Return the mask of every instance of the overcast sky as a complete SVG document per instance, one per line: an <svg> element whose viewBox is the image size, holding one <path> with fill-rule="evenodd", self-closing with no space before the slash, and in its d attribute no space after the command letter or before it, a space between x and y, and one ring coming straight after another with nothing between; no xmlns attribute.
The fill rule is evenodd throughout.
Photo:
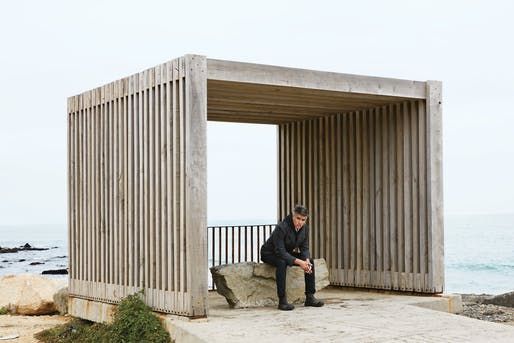
<svg viewBox="0 0 514 343"><path fill-rule="evenodd" d="M66 97L73 95L188 53L200 54L215 58L357 74L420 80L434 79L443 81L444 205L446 214L514 212L514 55L513 51L514 21L514 1L252 1L18 1L2 1L0 12L0 224L64 224L66 220ZM276 130L274 126L210 123L208 127L208 213L210 222L215 220L274 219L276 214Z"/></svg>

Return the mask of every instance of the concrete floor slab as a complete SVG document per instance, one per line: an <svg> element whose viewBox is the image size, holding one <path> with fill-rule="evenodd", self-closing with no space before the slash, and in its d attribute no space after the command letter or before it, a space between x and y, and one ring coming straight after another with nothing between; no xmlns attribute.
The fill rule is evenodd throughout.
<svg viewBox="0 0 514 343"><path fill-rule="evenodd" d="M373 291L336 287L330 287L317 293L317 297L325 301L325 306L320 308L298 306L292 311L280 311L273 307L242 309L230 309L224 298L211 291L209 295L209 318L192 320L176 316L165 316L166 325L176 342L268 342L407 342L514 342L514 327L506 325L478 320L455 314L462 308L459 295L444 294L437 296L405 295L400 293Z"/></svg>

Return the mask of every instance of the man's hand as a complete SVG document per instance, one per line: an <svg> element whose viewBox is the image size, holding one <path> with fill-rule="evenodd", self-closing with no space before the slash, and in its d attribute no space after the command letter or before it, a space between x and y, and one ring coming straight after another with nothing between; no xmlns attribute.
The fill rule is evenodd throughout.
<svg viewBox="0 0 514 343"><path fill-rule="evenodd" d="M294 262L303 269L305 273L312 273L311 265L309 260L308 259L305 261L302 260L297 258Z"/></svg>

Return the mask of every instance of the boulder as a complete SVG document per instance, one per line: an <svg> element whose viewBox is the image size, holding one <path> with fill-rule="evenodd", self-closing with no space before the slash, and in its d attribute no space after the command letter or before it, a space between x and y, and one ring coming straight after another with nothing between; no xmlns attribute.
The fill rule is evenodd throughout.
<svg viewBox="0 0 514 343"><path fill-rule="evenodd" d="M62 287L58 292L54 294L53 298L56 310L62 315L67 314L68 312L68 296L69 292L68 291L68 287Z"/></svg>
<svg viewBox="0 0 514 343"><path fill-rule="evenodd" d="M10 312L25 315L38 315L55 313L57 310L54 303L53 296L63 286L64 280L54 280L36 275L24 274L18 275L7 275L0 278L0 307L6 307Z"/></svg>
<svg viewBox="0 0 514 343"><path fill-rule="evenodd" d="M68 270L66 269L56 269L52 270L45 270L40 274L46 275L44 274L57 275L66 275L68 274Z"/></svg>
<svg viewBox="0 0 514 343"><path fill-rule="evenodd" d="M216 286L217 292L225 297L228 303L231 308L240 308L278 305L278 302L275 277L275 267L265 263L247 262L242 263L219 265L210 268L213 280ZM286 286L286 291L288 302L293 303L303 303L305 300L305 294L304 271L298 266L287 267ZM316 291L317 291L329 285L329 276L326 263L324 259L314 259L316 283Z"/></svg>
<svg viewBox="0 0 514 343"><path fill-rule="evenodd" d="M514 308L514 291L513 291L511 292L510 292L494 296L483 300L482 302L486 304L492 304L502 306L510 307Z"/></svg>

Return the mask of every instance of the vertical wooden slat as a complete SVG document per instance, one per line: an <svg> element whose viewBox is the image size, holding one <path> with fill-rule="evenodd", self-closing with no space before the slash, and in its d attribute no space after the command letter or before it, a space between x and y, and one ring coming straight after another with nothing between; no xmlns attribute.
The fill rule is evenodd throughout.
<svg viewBox="0 0 514 343"><path fill-rule="evenodd" d="M155 93L156 91L152 84L153 78L154 76L153 69L150 69L148 75L147 73L149 87L148 90L148 115L149 131L148 135L149 143L149 181L148 185L149 205L149 232L148 236L149 244L149 288L155 289L156 275L156 240L157 232L156 227L158 219L156 215L156 208L155 195L158 191L156 182L157 172L155 166L155 155L156 147L155 143L156 131L156 122Z"/></svg>
<svg viewBox="0 0 514 343"><path fill-rule="evenodd" d="M308 143L307 160L312 162L308 164L308 203L307 205L310 210L310 215L308 221L310 227L314 227L313 217L315 218L316 216L314 204L315 191L314 172L314 167L315 163L313 159L314 154L313 143L314 145L313 130L313 120L309 120L306 122L307 126L307 141ZM311 258L314 258L314 233L312 229L309 232L309 239L310 245Z"/></svg>
<svg viewBox="0 0 514 343"><path fill-rule="evenodd" d="M368 112L368 149L369 173L368 172L369 192L369 196L367 200L369 204L369 241L368 245L369 253L369 267L368 286L373 286L375 282L376 273L373 272L376 270L376 232L375 201L376 194L375 193L375 109L370 109Z"/></svg>
<svg viewBox="0 0 514 343"><path fill-rule="evenodd" d="M279 124L276 131L277 137L277 190L277 207L276 222L278 222L282 216L282 210L284 206L283 202L284 202L285 185L284 178L284 144L283 125Z"/></svg>
<svg viewBox="0 0 514 343"><path fill-rule="evenodd" d="M133 79L131 76L128 80L127 114L126 119L127 134L126 141L127 146L126 149L127 153L126 157L127 193L127 229L128 233L127 237L128 241L127 247L128 251L127 262L127 285L130 287L135 287L134 272L136 268L134 263L135 255L135 240L134 223L135 215L134 200L135 188L137 188L134 177L134 167L135 163L134 156L134 141L136 135L134 129L134 120L136 117L134 107L134 88Z"/></svg>
<svg viewBox="0 0 514 343"><path fill-rule="evenodd" d="M313 215L314 219L313 223L313 227L320 228L320 213L319 198L320 190L319 183L320 173L319 171L320 165L318 157L319 156L318 149L318 145L314 143L318 140L317 137L319 123L317 120L313 122L313 126L312 130L314 147L313 148L313 166L314 164L313 173L313 197L314 201L313 208ZM313 231L313 240L311 241L313 245L313 258L317 258L320 256L319 243L319 233L320 229Z"/></svg>
<svg viewBox="0 0 514 343"><path fill-rule="evenodd" d="M107 164L106 159L107 155L106 153L108 146L106 141L107 137L107 117L106 104L100 99L101 104L100 109L101 123L102 127L101 132L101 154L101 180L100 184L101 188L101 213L100 236L100 281L105 284L106 280L106 248L105 241L106 237L107 213L108 213L107 206L107 194L106 190L107 186Z"/></svg>
<svg viewBox="0 0 514 343"><path fill-rule="evenodd" d="M90 281L91 255L90 228L91 222L91 208L90 201L91 203L90 192L91 183L90 176L90 165L91 163L90 148L90 95L88 91L84 97L84 101L86 109L85 114L84 136L85 142L85 186L85 190L84 194L85 198L84 202L85 208L84 212L87 217L84 224L85 250L85 262L84 281Z"/></svg>
<svg viewBox="0 0 514 343"><path fill-rule="evenodd" d="M362 229L361 233L362 239L361 249L362 253L362 265L361 280L360 282L362 286L367 286L369 281L367 279L369 269L369 238L370 234L369 229L369 203L368 199L370 198L369 183L369 149L368 140L369 134L368 130L369 126L368 111L362 111L362 126L361 130L362 134L362 150L361 154L362 172L362 190L361 194L362 200Z"/></svg>
<svg viewBox="0 0 514 343"><path fill-rule="evenodd" d="M120 294L123 294L124 287L126 284L125 280L126 268L126 261L127 247L126 242L127 238L126 231L126 215L125 206L126 198L125 183L126 185L125 176L125 167L124 167L126 151L125 150L125 98L123 94L123 85L121 79L118 83L118 95L119 99L118 106L118 151L118 188L119 196L118 200L119 206L119 233L120 237L119 250L119 256L120 260L119 263L118 290Z"/></svg>
<svg viewBox="0 0 514 343"><path fill-rule="evenodd" d="M140 141L141 133L140 127L141 121L140 119L141 115L140 107L141 99L141 95L139 91L139 82L138 77L134 76L132 79L132 85L134 94L133 103L133 142L132 146L133 164L133 186L133 219L132 223L133 227L133 233L134 247L139 247L134 249L133 253L133 286L138 288L141 287L140 274L141 276L140 265L140 256L142 251L140 237L141 237L142 229L140 225L141 219L140 191L141 187L140 164L140 155L141 145Z"/></svg>
<svg viewBox="0 0 514 343"><path fill-rule="evenodd" d="M123 286L124 294L126 292L128 284L128 262L130 251L129 243L128 212L128 196L129 198L128 189L128 127L128 92L126 79L122 85L123 112L122 119L123 125L121 130L123 150L122 159L122 167L123 171L122 175L123 185L123 221L124 223L123 228L124 234L123 257L123 279L121 282Z"/></svg>
<svg viewBox="0 0 514 343"><path fill-rule="evenodd" d="M400 228L401 209L400 202L401 190L400 192L401 179L399 179L401 161L399 153L400 139L398 124L399 120L399 115L397 111L397 105L388 105L389 116L390 144L391 160L389 164L390 198L390 242L391 274L391 281L393 289L397 290L399 285L398 276L398 272L400 272L399 257L399 250L401 245L399 232Z"/></svg>
<svg viewBox="0 0 514 343"><path fill-rule="evenodd" d="M337 147L335 134L336 132L336 117L332 115L329 119L329 135L330 141L329 148L331 165L330 172L330 215L331 221L328 229L330 240L330 257L331 263L330 268L334 270L337 266L337 255L336 251L337 245L337 237L336 233L339 229L337 226L337 212L338 210L336 206L337 195L336 166Z"/></svg>
<svg viewBox="0 0 514 343"><path fill-rule="evenodd" d="M139 234L139 245L142 249L139 253L139 287L143 288L147 287L147 282L145 269L146 265L147 248L146 239L146 202L145 198L146 186L146 170L145 166L146 164L145 159L146 155L145 151L147 146L146 141L146 135L145 131L147 126L145 117L146 115L146 102L145 98L146 94L144 90L143 75L141 72L138 79L139 99L139 171Z"/></svg>
<svg viewBox="0 0 514 343"><path fill-rule="evenodd" d="M284 174L285 185L284 202L284 206L282 210L281 219L285 216L288 210L290 199L290 189L291 189L289 176L290 164L289 160L290 158L290 124L288 123L284 125L284 138L285 142L284 157L284 167L285 165Z"/></svg>
<svg viewBox="0 0 514 343"><path fill-rule="evenodd" d="M95 252L96 248L95 243L95 221L96 223L95 214L96 205L95 202L95 192L96 188L95 183L95 169L96 165L95 152L95 110L91 100L89 107L88 141L89 157L89 185L88 189L89 207L89 226L88 239L89 243L88 276L88 281L94 281L95 267L96 264L95 259Z"/></svg>
<svg viewBox="0 0 514 343"><path fill-rule="evenodd" d="M118 175L119 171L118 167L119 155L119 129L118 131L119 123L119 100L117 97L117 84L115 82L113 92L114 92L112 101L113 107L112 115L113 123L112 127L113 141L112 147L113 153L111 158L113 167L112 172L112 176L113 192L112 196L113 208L113 223L111 231L113 237L112 242L112 249L113 255L111 260L113 260L112 269L112 284L119 284L120 248L120 231L119 200L119 188Z"/></svg>
<svg viewBox="0 0 514 343"><path fill-rule="evenodd" d="M343 233L344 245L343 243L344 251L344 263L343 265L345 270L344 279L346 285L350 283L347 272L351 269L351 207L350 198L351 188L350 184L351 180L350 159L351 153L350 142L351 138L350 125L350 114L345 114L343 118L343 142L342 146L343 154L343 208L344 211L343 222L344 231Z"/></svg>
<svg viewBox="0 0 514 343"><path fill-rule="evenodd" d="M179 77L178 72L178 63L174 59L172 66L172 70L174 71L175 75L173 79L173 154L173 228L174 264L173 271L174 269L174 285L173 290L178 293L179 289L179 254L180 250L179 233L179 210L178 205L180 200L179 196L180 188L179 179L180 175L179 164L179 147L180 149L179 140L179 109L178 105L179 93L178 81Z"/></svg>
<svg viewBox="0 0 514 343"><path fill-rule="evenodd" d="M413 288L417 291L421 291L420 278L419 276L420 270L419 227L419 222L417 219L419 215L419 192L418 145L418 125L419 118L417 108L417 101L412 101L408 104L410 105L411 121L411 129L410 127L411 134L410 138L411 142L411 147L412 164L411 168L412 178L412 191L411 195L412 203L412 214L411 218L412 228L412 249L413 267L412 272L414 273Z"/></svg>
<svg viewBox="0 0 514 343"><path fill-rule="evenodd" d="M336 117L335 130L336 147L335 148L336 153L335 157L336 165L336 202L335 206L337 215L337 223L335 228L336 234L336 240L337 242L335 247L336 251L336 260L337 260L335 268L339 271L344 268L343 263L343 238L344 230L343 221L344 217L343 196L342 161L344 157L342 149L342 124L343 116L339 113ZM341 281L339 275L337 281Z"/></svg>
<svg viewBox="0 0 514 343"><path fill-rule="evenodd" d="M167 291L171 291L173 288L173 250L173 233L174 229L173 222L174 222L173 211L174 206L173 199L173 166L173 155L174 153L172 140L173 138L173 106L172 102L173 82L173 70L169 61L166 66L167 71L166 86L166 115L165 119L166 137L166 165L167 215L167 279ZM168 303L166 307L171 307Z"/></svg>
<svg viewBox="0 0 514 343"><path fill-rule="evenodd" d="M419 242L420 258L420 273L424 276L428 271L428 255L427 242L428 238L427 227L427 194L426 173L427 175L426 166L426 125L425 106L424 102L420 101L418 103L418 111L419 115L418 128L419 145L418 149L419 159L419 217L420 238ZM427 286L424 282L424 278L421 280L423 289Z"/></svg>
<svg viewBox="0 0 514 343"><path fill-rule="evenodd" d="M73 151L75 163L74 168L74 210L75 214L73 239L73 247L71 257L74 261L70 261L73 266L72 275L69 279L80 279L79 269L80 269L79 259L80 251L80 222L81 218L80 211L80 182L81 184L80 167L81 162L80 157L80 130L79 132L81 114L81 110L76 110L74 118L74 142ZM77 98L75 98L76 105L78 108ZM71 288L71 281L70 286Z"/></svg>
<svg viewBox="0 0 514 343"><path fill-rule="evenodd" d="M289 140L290 144L289 153L289 161L290 165L288 177L289 182L288 183L291 187L289 197L289 204L287 209L287 213L291 212L292 207L293 207L296 200L297 189L297 185L295 180L297 172L296 167L296 155L297 151L296 140L296 131L297 122L289 123Z"/></svg>
<svg viewBox="0 0 514 343"><path fill-rule="evenodd" d="M326 229L328 219L327 207L328 187L327 182L328 174L327 161L328 163L327 152L327 135L322 134L326 131L326 117L319 120L318 132L319 146L319 167L320 165L319 178L320 189L319 198L319 212L318 210L319 218L319 256L322 256L328 259L328 264L330 261L327 250Z"/></svg>
<svg viewBox="0 0 514 343"><path fill-rule="evenodd" d="M392 172L392 163L394 160L394 145L391 141L394 137L394 131L391 125L392 117L389 112L389 107L385 106L382 109L382 133L382 159L383 177L382 182L384 189L382 213L383 213L383 250L383 260L384 264L383 269L385 271L383 283L391 287L391 280L392 262L393 256L391 246L392 237L391 234L392 222L394 222L394 207L392 206L394 203L394 186L392 185L391 178L395 178Z"/></svg>
<svg viewBox="0 0 514 343"><path fill-rule="evenodd" d="M404 264L403 253L404 249L403 224L403 148L403 114L401 108L401 104L394 105L394 121L395 133L394 137L395 143L395 163L396 165L394 171L396 176L394 181L395 187L395 238L391 238L395 243L395 271L398 273L394 273L395 277L393 282L395 289L400 289L400 273L404 271Z"/></svg>
<svg viewBox="0 0 514 343"><path fill-rule="evenodd" d="M368 112L368 120L367 140L368 144L367 155L367 159L369 164L367 176L368 184L368 190L369 194L367 198L368 206L368 231L369 239L368 243L369 255L368 268L367 285L372 286L376 284L375 278L376 276L376 233L374 204L375 202L375 185L374 183L375 179L374 174L375 170L374 161L375 146L374 123L375 123L374 116L374 109L370 109Z"/></svg>
<svg viewBox="0 0 514 343"><path fill-rule="evenodd" d="M357 280L355 280L355 272L357 269L357 234L357 224L356 220L357 210L356 212L357 197L356 193L357 189L357 181L356 172L357 168L356 151L356 112L353 112L350 118L349 123L350 136L349 139L349 149L350 155L349 164L350 176L349 180L350 194L350 219L349 223L350 235L350 245L349 249L350 253L350 265L348 278L351 284L355 284Z"/></svg>
<svg viewBox="0 0 514 343"><path fill-rule="evenodd" d="M412 181L411 175L412 163L410 138L412 134L410 128L411 114L409 110L409 103L404 102L402 107L403 111L403 162L403 198L404 218L403 222L404 242L404 249L403 253L405 278L403 288L406 289L412 289L412 283L411 278L408 274L412 275L412 232L413 228L412 223L412 200L411 195L412 189L411 185Z"/></svg>
<svg viewBox="0 0 514 343"><path fill-rule="evenodd" d="M73 200L74 193L73 184L75 177L73 173L73 160L72 162L73 154L72 156L73 148L73 120L74 114L71 109L70 100L68 98L67 105L67 143L66 147L67 151L67 171L66 175L67 181L67 215L66 219L67 229L67 256L72 259L71 255L72 237L74 229L74 217L72 211L74 207ZM69 274L72 278L74 268L68 262Z"/></svg>
<svg viewBox="0 0 514 343"><path fill-rule="evenodd" d="M94 275L94 281L97 282L100 280L100 257L99 259L100 251L100 212L101 208L100 201L100 182L101 178L100 171L100 141L99 143L101 129L99 107L95 101L93 109L94 109L94 113L93 117L94 121L94 159L95 163L94 172L94 205Z"/></svg>
<svg viewBox="0 0 514 343"><path fill-rule="evenodd" d="M109 104L109 183L109 208L110 218L108 228L108 236L109 244L108 249L109 253L108 257L109 271L108 283L113 284L114 282L116 257L115 242L115 228L117 215L116 211L115 194L116 189L115 180L115 137L115 105L112 96L112 84L107 87L107 100Z"/></svg>
<svg viewBox="0 0 514 343"><path fill-rule="evenodd" d="M185 190L185 150L184 152L185 144L184 105L184 97L185 91L183 70L184 68L182 57L179 61L179 138L179 142L180 186L179 190L180 198L180 219L179 223L180 231L179 237L180 241L180 261L179 265L180 277L180 292L186 292L186 277L185 246L185 200L184 196ZM184 306L182 297L180 300L182 308Z"/></svg>
<svg viewBox="0 0 514 343"><path fill-rule="evenodd" d="M166 146L167 142L166 117L166 106L167 108L166 97L167 83L163 83L160 87L160 166L160 190L161 194L160 205L160 209L161 225L159 229L162 233L162 238L160 243L161 255L160 261L161 273L161 283L158 289L166 290L167 282L168 278L167 273L168 252L167 248L168 242L167 215L168 214L167 209L167 161ZM164 82L166 78L164 74L167 68L163 68L161 76ZM164 302L161 306L165 307Z"/></svg>
<svg viewBox="0 0 514 343"><path fill-rule="evenodd" d="M309 215L306 222L309 226L310 225L312 214L311 202L310 197L310 178L309 163L304 162L310 158L309 153L309 136L308 121L304 120L300 125L300 138L301 152L300 156L299 167L301 170L302 177L300 178L299 182L301 186L302 192L299 199L309 210ZM311 232L309 232L309 239L311 236Z"/></svg>
<svg viewBox="0 0 514 343"><path fill-rule="evenodd" d="M383 236L384 230L383 205L384 201L385 185L383 182L383 167L382 154L383 150L382 137L384 135L382 123L383 121L383 114L380 108L376 108L374 113L375 133L374 131L375 141L374 166L375 184L374 190L375 194L375 202L374 206L375 216L375 223L376 233L375 237L376 243L376 267L377 275L375 281L375 285L378 286L384 284L383 275L385 271L383 257L384 253L383 248Z"/></svg>

